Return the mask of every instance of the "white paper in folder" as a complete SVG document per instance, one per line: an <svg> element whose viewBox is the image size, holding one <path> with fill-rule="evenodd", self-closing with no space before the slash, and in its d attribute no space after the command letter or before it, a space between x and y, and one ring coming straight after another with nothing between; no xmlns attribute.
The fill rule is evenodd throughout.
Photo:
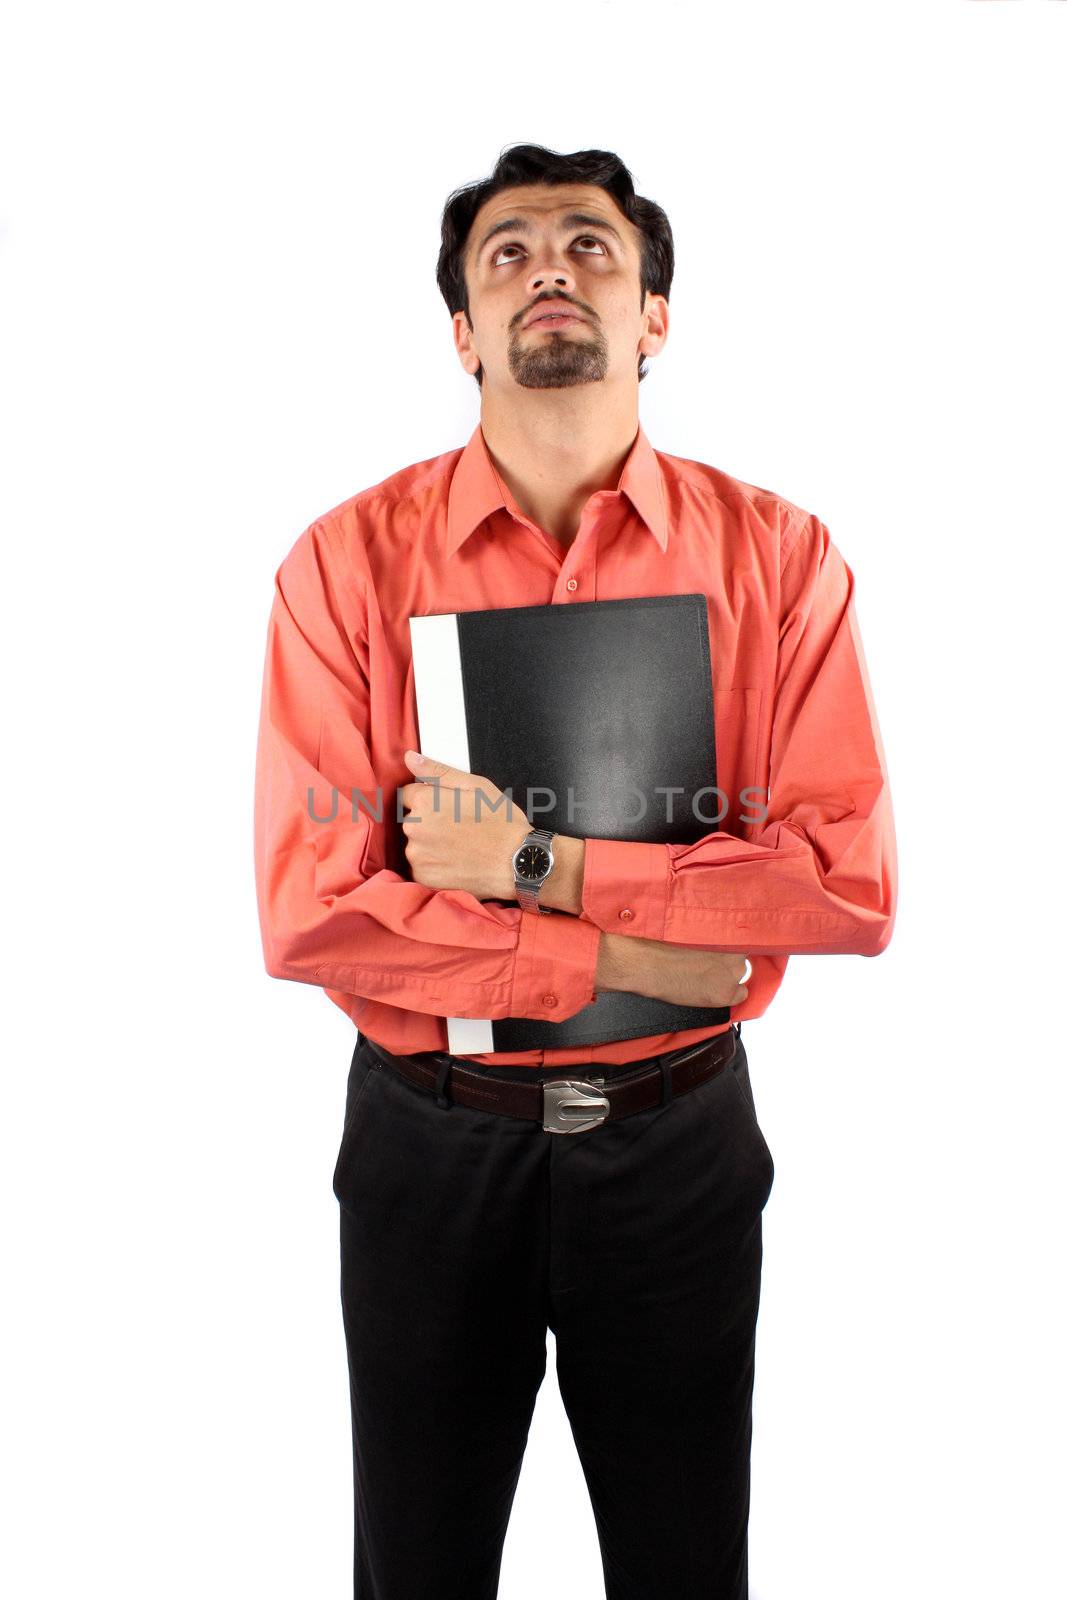
<svg viewBox="0 0 1067 1600"><path fill-rule="evenodd" d="M469 772L470 764L456 613L409 618L420 751L432 758ZM448 1052L456 1055L489 1053L494 1049L491 1019L446 1017Z"/></svg>

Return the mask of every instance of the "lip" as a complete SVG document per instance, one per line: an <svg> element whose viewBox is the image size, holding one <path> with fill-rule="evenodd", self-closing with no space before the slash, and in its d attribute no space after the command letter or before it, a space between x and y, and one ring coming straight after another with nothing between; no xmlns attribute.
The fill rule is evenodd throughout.
<svg viewBox="0 0 1067 1600"><path fill-rule="evenodd" d="M549 326L561 326L569 322L585 320L578 314L574 312L567 302L545 302L526 323L525 327L533 327L549 316L555 319Z"/></svg>

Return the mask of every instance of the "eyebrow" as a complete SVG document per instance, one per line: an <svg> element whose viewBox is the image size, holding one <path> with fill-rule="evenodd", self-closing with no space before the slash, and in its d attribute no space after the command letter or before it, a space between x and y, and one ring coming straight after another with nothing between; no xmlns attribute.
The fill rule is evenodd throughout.
<svg viewBox="0 0 1067 1600"><path fill-rule="evenodd" d="M612 224L592 214L579 211L566 214L561 220L560 227L566 230L574 226L592 227L605 231L614 236L620 247L625 247L621 234ZM493 225L484 236L478 245L477 258L480 259L486 247L494 237L504 232L528 234L532 231L531 224L523 217L505 219Z"/></svg>

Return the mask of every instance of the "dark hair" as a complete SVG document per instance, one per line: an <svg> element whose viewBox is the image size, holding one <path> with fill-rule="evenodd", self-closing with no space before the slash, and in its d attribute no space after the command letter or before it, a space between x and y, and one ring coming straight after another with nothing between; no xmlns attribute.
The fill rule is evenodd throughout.
<svg viewBox="0 0 1067 1600"><path fill-rule="evenodd" d="M451 192L441 217L441 245L437 265L437 282L451 314L461 310L469 316L468 291L463 262L471 226L481 206L500 190L522 185L584 183L601 187L614 199L622 213L640 233L640 283L642 304L648 291L668 299L674 270L673 236L666 212L654 202L635 193L631 173L617 155L593 148L564 155L535 144L520 144L503 149L489 178ZM647 366L643 354L638 361L638 381L646 376ZM475 379L481 388L483 373L480 365Z"/></svg>

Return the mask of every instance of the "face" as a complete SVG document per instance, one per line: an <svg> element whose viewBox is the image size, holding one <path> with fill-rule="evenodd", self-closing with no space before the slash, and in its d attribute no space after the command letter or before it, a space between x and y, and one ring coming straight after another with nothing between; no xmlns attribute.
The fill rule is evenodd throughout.
<svg viewBox="0 0 1067 1600"><path fill-rule="evenodd" d="M504 387L513 382L527 388L559 388L614 379L637 381L638 354L656 354L667 338L667 301L661 296L648 294L642 306L640 286L640 234L605 191L591 184L519 186L499 192L478 211L467 242L465 263L470 315L454 314L454 337L463 367L473 375L482 367L484 383ZM549 312L566 312L564 317L546 321Z"/></svg>

